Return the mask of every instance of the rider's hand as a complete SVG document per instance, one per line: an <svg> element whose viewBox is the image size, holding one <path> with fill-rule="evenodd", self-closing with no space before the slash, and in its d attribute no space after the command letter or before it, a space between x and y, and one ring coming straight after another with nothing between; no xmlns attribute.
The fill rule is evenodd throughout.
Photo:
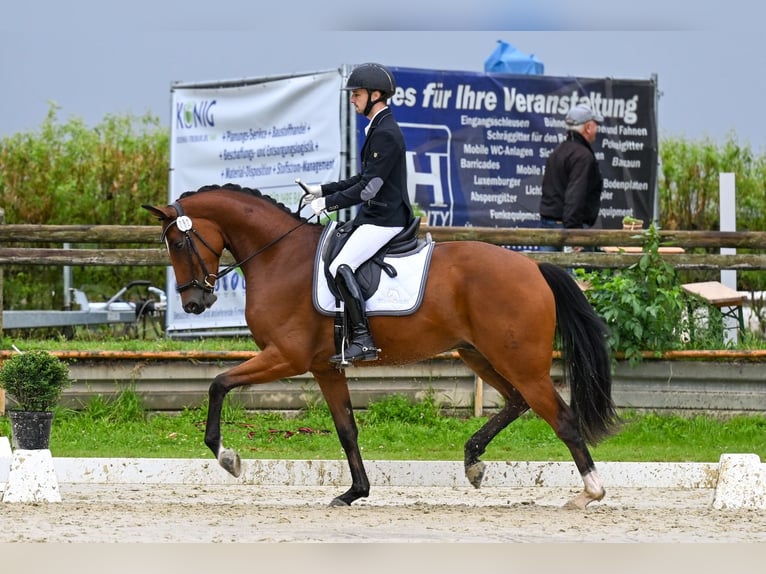
<svg viewBox="0 0 766 574"><path fill-rule="evenodd" d="M322 197L322 190L321 185L307 185L305 190L306 195L309 199L314 200Z"/></svg>
<svg viewBox="0 0 766 574"><path fill-rule="evenodd" d="M324 197L320 197L313 200L310 205L315 215L319 215L323 211L325 210L326 201Z"/></svg>

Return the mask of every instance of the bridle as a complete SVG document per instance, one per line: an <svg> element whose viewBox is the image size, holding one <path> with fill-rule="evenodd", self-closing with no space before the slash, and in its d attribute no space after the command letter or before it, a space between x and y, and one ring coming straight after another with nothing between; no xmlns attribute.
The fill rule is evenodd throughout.
<svg viewBox="0 0 766 574"><path fill-rule="evenodd" d="M190 269L194 269L194 257L196 259L203 271L204 275L201 283L196 277L181 285L177 286L176 290L179 294L190 288L195 287L212 294L214 289L215 283L219 275L208 271L206 267L203 259L192 236L196 237L200 243L220 259L222 254L211 247L209 243L201 236L193 226L192 219L185 215L183 209L177 201L172 204L177 213L177 217L169 223L162 233L160 240L167 244L167 234L174 224L184 235L184 240L186 247Z"/></svg>
<svg viewBox="0 0 766 574"><path fill-rule="evenodd" d="M181 206L177 201L170 204L176 211L177 217L166 226L161 235L160 241L167 244L167 233L174 224L184 235L190 269L194 269L194 259L196 259L202 269L204 275L201 281L195 278L183 284L176 287L176 291L180 293L194 287L209 293L213 293L216 281L243 265L282 239L309 221L305 220L257 250L242 260L226 267L218 273L213 273L208 270L194 240L193 236L220 260L222 253L215 250L199 233L194 227L191 218L185 215Z"/></svg>

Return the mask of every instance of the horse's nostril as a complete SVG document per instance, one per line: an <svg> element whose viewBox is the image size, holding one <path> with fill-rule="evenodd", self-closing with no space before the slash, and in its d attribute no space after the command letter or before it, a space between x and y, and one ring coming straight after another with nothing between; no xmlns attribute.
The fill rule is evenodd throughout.
<svg viewBox="0 0 766 574"><path fill-rule="evenodd" d="M196 302L191 302L184 305L184 310L186 313L193 314L199 314L200 310L199 311L199 306Z"/></svg>

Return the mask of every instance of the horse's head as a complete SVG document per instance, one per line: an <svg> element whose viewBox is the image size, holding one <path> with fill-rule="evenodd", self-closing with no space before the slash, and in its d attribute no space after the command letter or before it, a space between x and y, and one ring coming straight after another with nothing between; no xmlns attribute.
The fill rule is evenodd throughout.
<svg viewBox="0 0 766 574"><path fill-rule="evenodd" d="M162 223L161 239L166 245L176 279L177 290L180 295L184 311L188 313L199 314L214 304L217 298L213 292L224 242L222 235L216 226L203 218L193 219L185 214L177 201L172 205L161 207L146 205L141 206L158 217Z"/></svg>

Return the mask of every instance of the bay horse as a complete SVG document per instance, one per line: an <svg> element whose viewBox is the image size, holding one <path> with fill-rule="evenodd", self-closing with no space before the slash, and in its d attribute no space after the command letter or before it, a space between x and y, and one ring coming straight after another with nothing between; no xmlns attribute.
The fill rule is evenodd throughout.
<svg viewBox="0 0 766 574"><path fill-rule="evenodd" d="M375 316L368 319L374 339L380 348L379 360L359 366L398 365L420 361L454 350L466 365L502 395L505 404L464 445L464 473L473 487L480 488L486 465L480 459L491 439L529 409L545 420L568 448L581 475L585 489L565 504L580 509L604 497L605 491L588 447L613 433L619 421L611 398L611 360L606 341L607 329L568 272L559 266L536 262L520 253L479 241L450 241L435 243L421 307L409 316ZM216 279L239 266L246 281L245 319L260 353L215 377L210 386L205 441L223 468L236 477L241 473L240 455L223 444L220 425L225 394L239 386L264 383L311 372L327 403L353 479L349 489L332 500L330 506L346 506L369 494L370 486L358 444L358 432L344 370L328 362L335 351L333 318L316 312L312 299L315 252L324 226L304 219L260 191L226 183L184 193L170 206L142 206L162 221L161 239L166 245L185 313L200 314L213 305ZM556 334L561 342L563 367L570 390L570 406L558 395L550 375ZM220 272L218 263L225 248L237 262Z"/></svg>

